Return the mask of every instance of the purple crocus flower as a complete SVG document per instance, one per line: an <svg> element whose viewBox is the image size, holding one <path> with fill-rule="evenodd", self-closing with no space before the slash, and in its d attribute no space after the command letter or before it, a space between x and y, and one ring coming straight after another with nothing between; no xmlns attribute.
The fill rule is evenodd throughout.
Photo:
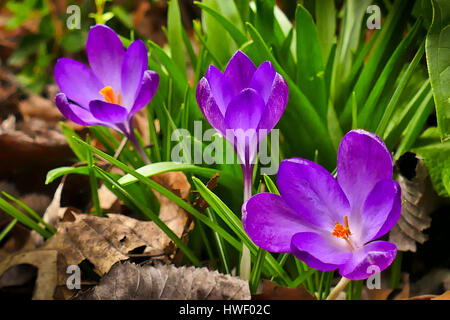
<svg viewBox="0 0 450 320"><path fill-rule="evenodd" d="M343 277L353 280L367 279L374 271L381 271L387 268L395 258L397 249L394 244L384 241L374 241L388 232L398 220L401 210L401 190L397 182L392 180L393 168L391 156L383 142L374 134L359 129L351 131L345 135L339 147L337 169L338 180L316 163L300 158L286 159L280 164L277 179L280 195L269 193L260 193L250 198L243 207L247 214L244 223L244 228L255 244L269 251L291 253L311 267L319 270L326 271L338 269Z"/></svg>
<svg viewBox="0 0 450 320"><path fill-rule="evenodd" d="M90 68L80 62L67 58L62 58L57 61L54 72L56 82L62 92L56 95L55 102L61 113L68 119L76 123L87 126L96 125L108 126L119 131L131 141L137 148L146 161L148 160L136 140L133 130L133 115L148 104L156 92L159 82L159 77L156 72L148 70L148 61L147 50L144 43L140 40L133 41L126 51L117 34L110 28L104 25L96 25L89 30L86 46L86 50Z"/></svg>
<svg viewBox="0 0 450 320"><path fill-rule="evenodd" d="M257 69L249 58L241 51L237 51L230 60L223 74L217 67L210 65L205 76L199 82L196 93L197 101L202 112L211 125L234 146L243 169L244 177L244 198L248 198L251 194L251 178L252 168L257 156L257 147L260 140L274 128L284 111L288 100L288 88L285 81L281 75L277 73L269 61L263 62Z"/></svg>

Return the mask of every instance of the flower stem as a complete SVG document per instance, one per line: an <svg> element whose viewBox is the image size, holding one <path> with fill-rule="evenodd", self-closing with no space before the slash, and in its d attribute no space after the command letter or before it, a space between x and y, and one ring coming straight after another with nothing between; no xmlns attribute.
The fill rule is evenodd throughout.
<svg viewBox="0 0 450 320"><path fill-rule="evenodd" d="M332 291L331 291L326 300L335 300L341 291L345 289L345 287L349 284L351 280L347 278L343 277L341 279Z"/></svg>
<svg viewBox="0 0 450 320"><path fill-rule="evenodd" d="M142 158L145 164L150 164L151 162L147 156L143 149L137 140L136 136L135 136L134 132L131 132L128 136L128 138L130 141L135 147L138 152Z"/></svg>
<svg viewBox="0 0 450 320"><path fill-rule="evenodd" d="M251 260L250 251L248 247L243 244L242 253L240 264L240 277L245 280L249 280L251 271ZM243 170L244 194L244 203L251 197L252 193L252 175L253 167L250 165L246 166L242 166ZM242 216L243 222L246 216Z"/></svg>

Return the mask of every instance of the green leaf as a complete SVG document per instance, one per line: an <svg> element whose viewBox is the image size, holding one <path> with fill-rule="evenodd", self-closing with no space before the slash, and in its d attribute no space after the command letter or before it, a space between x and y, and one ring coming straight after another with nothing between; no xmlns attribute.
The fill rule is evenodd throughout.
<svg viewBox="0 0 450 320"><path fill-rule="evenodd" d="M310 13L300 4L297 8L295 16L296 23L297 47L297 83L299 87L305 94L314 106L321 118L326 120L327 116L327 97L324 76L324 66L317 28Z"/></svg>
<svg viewBox="0 0 450 320"><path fill-rule="evenodd" d="M147 216L171 239L174 243L186 256L194 265L198 267L202 266L201 262L197 258L192 251L157 215L146 207L142 206L140 202L136 201L134 197L133 197L103 170L99 168L94 166L95 170L101 175L103 179L107 181L118 191L126 197L132 202Z"/></svg>
<svg viewBox="0 0 450 320"><path fill-rule="evenodd" d="M237 47L230 38L231 38L224 27L213 17L209 14L206 14L206 11L202 11L202 15L201 20L204 33L208 35L207 40L208 47L211 49L218 60L224 62L228 60L232 54L236 51ZM241 30L244 30L241 19L234 2L233 1L213 0L205 0L201 1L209 7L219 12Z"/></svg>
<svg viewBox="0 0 450 320"><path fill-rule="evenodd" d="M398 46L390 58L376 82L374 87L370 91L370 93L366 101L358 112L358 124L360 128L368 128L370 131L372 127L376 127L375 122L378 120L373 116L382 93L392 89L387 84L391 81L395 80L400 72L407 54L409 53L410 47L418 34L422 23L422 19L418 19L413 27L407 35Z"/></svg>
<svg viewBox="0 0 450 320"><path fill-rule="evenodd" d="M227 30L229 34L239 47L243 45L248 40L244 33L234 24L222 15L217 11L212 8L201 2L195 1L194 4L200 7L203 11L207 12L210 16L217 20L217 21L223 28Z"/></svg>
<svg viewBox="0 0 450 320"><path fill-rule="evenodd" d="M200 221L218 233L219 233L222 238L239 251L242 250L242 245L224 229L205 216L183 199L176 195L172 192L156 182L143 176L123 163L111 156L86 143L82 140L74 137L75 141L85 148L89 149L100 158L104 159L110 163L116 166L125 172L130 174L138 178L140 182L152 189L160 193L191 214ZM117 184L121 189L121 185Z"/></svg>
<svg viewBox="0 0 450 320"><path fill-rule="evenodd" d="M412 146L414 142L419 135L428 117L432 111L433 106L432 99L432 95L430 91L429 94L423 99L414 116L406 129L405 137L404 137L395 153L394 158L397 159L405 152L409 150Z"/></svg>
<svg viewBox="0 0 450 320"><path fill-rule="evenodd" d="M17 219L13 219L2 231L0 234L0 244L5 237L12 229L18 221Z"/></svg>
<svg viewBox="0 0 450 320"><path fill-rule="evenodd" d="M187 172L200 175L205 177L210 178L216 173L220 172L219 183L220 183L232 188L237 184L240 183L238 179L229 175L221 173L220 170L202 167L190 164L179 163L173 162L161 162L157 163L153 163L140 168L135 171L146 177L150 177L161 173L175 171L180 171ZM123 185L127 185L139 181L136 177L130 174L128 174L121 178L118 182Z"/></svg>
<svg viewBox="0 0 450 320"><path fill-rule="evenodd" d="M46 239L51 237L52 233L48 231L43 228L36 222L24 213L19 210L13 206L11 204L1 197L0 198L0 209L19 221L19 222L33 230L34 230L44 237Z"/></svg>
<svg viewBox="0 0 450 320"><path fill-rule="evenodd" d="M178 0L172 0L169 2L168 9L167 24L168 30L167 34L168 42L170 48L171 56L173 60L183 74L186 75L186 62L185 53L183 47L182 25L181 18L180 10Z"/></svg>
<svg viewBox="0 0 450 320"><path fill-rule="evenodd" d="M447 193L447 196L450 196L450 166L446 167L442 170L442 179L444 187Z"/></svg>
<svg viewBox="0 0 450 320"><path fill-rule="evenodd" d="M47 174L45 184L47 184L51 183L58 178L65 175L72 174L77 174L88 175L89 171L88 167L84 166L80 166L82 167L61 167L50 170Z"/></svg>
<svg viewBox="0 0 450 320"><path fill-rule="evenodd" d="M424 132L417 141L415 147L411 150L423 158L435 190L441 196L446 197L450 197L449 191L447 188L450 183L449 179L450 161L450 141L442 142L440 140L440 133L437 127L431 127ZM443 178L447 179L444 182Z"/></svg>
<svg viewBox="0 0 450 320"><path fill-rule="evenodd" d="M83 161L87 161L87 154L84 150L79 144L74 141L74 137L75 137L79 138L78 134L73 130L61 122L61 124L60 122L62 132L66 139L70 147L79 160L83 162Z"/></svg>
<svg viewBox="0 0 450 320"><path fill-rule="evenodd" d="M319 38L324 63L328 62L328 57L332 47L335 42L336 44L336 10L334 0L323 0L319 1L315 1L315 9L317 25L317 30Z"/></svg>
<svg viewBox="0 0 450 320"><path fill-rule="evenodd" d="M114 6L113 6L111 10L115 17L128 29L133 29L133 21L131 16L128 12L128 11L123 8L122 6L116 5Z"/></svg>
<svg viewBox="0 0 450 320"><path fill-rule="evenodd" d="M274 182L273 181L269 176L265 175L264 176L264 180L267 188L269 192L276 194L280 194L278 189Z"/></svg>
<svg viewBox="0 0 450 320"><path fill-rule="evenodd" d="M340 91L340 87L343 82L342 80L347 78L350 72L353 58L352 56L356 49L360 36L362 21L362 19L368 6L372 1L370 0L347 0L344 5L344 15L340 35L338 40L333 68L331 87L331 96L334 102L336 101L336 97Z"/></svg>
<svg viewBox="0 0 450 320"><path fill-rule="evenodd" d="M428 67L435 103L438 126L440 133L441 139L446 140L450 140L450 2L447 0L432 0L433 10L433 21L426 38L426 51Z"/></svg>
<svg viewBox="0 0 450 320"><path fill-rule="evenodd" d="M252 37L254 42L258 49L261 56L271 61L274 67L285 79L289 88L289 102L284 115L279 123L283 131L291 130L292 135L286 134L286 139L291 138L291 146L299 144L298 133L306 133L302 136L305 141L308 134L310 139L315 145L315 149L319 149L319 155L322 164L329 168L335 167L336 152L332 143L324 122L320 117L309 100L290 77L281 67L275 58L259 33L249 22L248 25L248 30ZM292 123L295 123L295 127L292 127Z"/></svg>
<svg viewBox="0 0 450 320"><path fill-rule="evenodd" d="M70 52L75 52L79 51L83 49L86 42L86 40L87 34L84 32L80 30L71 30L64 34L63 34L60 40L60 45L66 50Z"/></svg>
<svg viewBox="0 0 450 320"><path fill-rule="evenodd" d="M14 202L23 209L34 218L38 221L45 226L45 228L53 234L57 231L54 228L44 221L42 217L25 203L14 197L3 191L2 194L10 200Z"/></svg>
<svg viewBox="0 0 450 320"><path fill-rule="evenodd" d="M395 109L402 94L416 67L420 61L424 53L424 45L422 44L416 54L412 62L408 66L406 70L400 79L399 83L394 92L385 110L382 118L375 133L382 138L383 136L389 121L390 120Z"/></svg>
<svg viewBox="0 0 450 320"><path fill-rule="evenodd" d="M410 11L412 7L412 3L408 1L395 1L392 9L383 23L383 27L378 32L380 32L374 44L369 59L365 65L353 89L356 95L357 105L360 106L365 102L373 87L373 84L377 79L379 75L378 70L383 67L382 61L387 58L386 56L390 53L389 49L393 40L398 34L398 30L403 28ZM340 115L340 121L344 130L350 126L351 120L352 98L351 94L347 99L344 110ZM343 73L333 69L333 76L338 83ZM332 79L332 90L334 87Z"/></svg>

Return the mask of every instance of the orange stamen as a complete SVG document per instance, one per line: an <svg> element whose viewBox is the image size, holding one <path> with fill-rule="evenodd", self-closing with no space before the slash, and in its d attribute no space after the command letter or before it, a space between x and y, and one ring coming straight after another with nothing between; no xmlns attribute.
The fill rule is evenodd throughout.
<svg viewBox="0 0 450 320"><path fill-rule="evenodd" d="M119 104L119 105L121 104L120 93L117 94L117 100L116 98L113 90L112 87L108 86L107 86L100 90L100 92L98 93L102 94L106 102L110 103Z"/></svg>
<svg viewBox="0 0 450 320"><path fill-rule="evenodd" d="M332 235L339 238L343 238L353 249L353 247L349 239L349 237L351 234L349 227L348 218L346 215L344 218L344 226L341 224L337 222L335 222L334 231L333 229Z"/></svg>

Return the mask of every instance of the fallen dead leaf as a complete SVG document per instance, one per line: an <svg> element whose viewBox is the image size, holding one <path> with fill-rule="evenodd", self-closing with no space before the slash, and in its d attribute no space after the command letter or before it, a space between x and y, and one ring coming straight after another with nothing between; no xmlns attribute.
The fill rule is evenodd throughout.
<svg viewBox="0 0 450 320"><path fill-rule="evenodd" d="M280 286L271 281L264 279L262 284L263 286L262 293L259 293L252 296L252 300L318 300L302 285L297 288L289 288Z"/></svg>
<svg viewBox="0 0 450 320"><path fill-rule="evenodd" d="M28 264L34 266L38 269L38 272L33 294L33 300L44 300L53 299L53 295L57 284L57 256L58 252L55 250L36 250L27 252L20 253L7 257L0 262L0 275L9 269L18 265Z"/></svg>
<svg viewBox="0 0 450 320"><path fill-rule="evenodd" d="M171 241L164 232L159 229L154 222L141 221L118 214L109 214L107 218L86 214L73 214L75 220L60 223L55 235L48 240L41 248L57 250L62 255L68 265L77 265L86 259L94 265L94 271L101 275L107 273L116 262L129 259L129 255L137 248L141 248L140 252L150 258L155 258L169 261L174 254L174 250L168 251ZM187 217L180 217L167 220L162 217L163 221L181 238Z"/></svg>
<svg viewBox="0 0 450 320"><path fill-rule="evenodd" d="M392 289L368 289L365 287L363 287L362 296L361 294L362 300L388 300L388 298L393 291Z"/></svg>
<svg viewBox="0 0 450 320"><path fill-rule="evenodd" d="M450 291L446 291L445 293L439 296L437 296L431 299L432 300L450 300Z"/></svg>
<svg viewBox="0 0 450 320"><path fill-rule="evenodd" d="M428 215L433 211L436 206L436 197L429 177L428 172L422 159L417 159L414 178L410 179L400 174L398 180L402 190L402 210L401 215L397 223L392 229L389 234L389 240L397 245L398 250L416 252L416 242L423 244L429 237L422 232L431 226L431 217Z"/></svg>
<svg viewBox="0 0 450 320"><path fill-rule="evenodd" d="M236 277L228 275L221 274L216 271L211 271L206 268L185 267L185 266L178 268L173 265L141 266L130 263L117 263L111 269L108 274L101 279L100 284L86 292L81 293L75 298L82 300L196 300L250 300L250 294L248 282Z"/></svg>

